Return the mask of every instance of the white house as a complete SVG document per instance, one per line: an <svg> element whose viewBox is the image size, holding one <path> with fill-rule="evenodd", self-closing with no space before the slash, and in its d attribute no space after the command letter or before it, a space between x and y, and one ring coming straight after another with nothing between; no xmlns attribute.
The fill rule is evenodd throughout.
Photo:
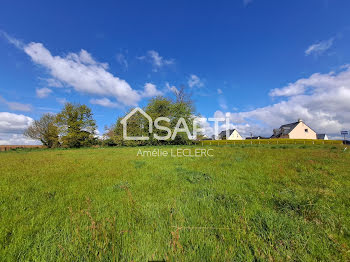
<svg viewBox="0 0 350 262"><path fill-rule="evenodd" d="M218 138L218 140L243 140L242 136L239 133L236 129L231 129L231 131L230 129L228 133L230 137L226 138L226 130L223 131L219 133Z"/></svg>

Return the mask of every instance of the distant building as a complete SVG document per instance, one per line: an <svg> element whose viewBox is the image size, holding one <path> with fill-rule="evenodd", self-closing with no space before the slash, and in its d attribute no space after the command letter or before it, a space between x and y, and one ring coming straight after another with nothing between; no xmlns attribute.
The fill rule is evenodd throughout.
<svg viewBox="0 0 350 262"><path fill-rule="evenodd" d="M218 136L218 140L243 140L242 136L240 135L236 129L232 129L230 130L229 131L229 136L230 137L226 138L226 130L222 131Z"/></svg>
<svg viewBox="0 0 350 262"><path fill-rule="evenodd" d="M255 136L251 137L246 137L246 139L268 139L270 138L259 136Z"/></svg>
<svg viewBox="0 0 350 262"><path fill-rule="evenodd" d="M317 139L324 140L329 140L328 136L325 134L317 134Z"/></svg>
<svg viewBox="0 0 350 262"><path fill-rule="evenodd" d="M296 122L284 125L277 129L274 129L273 132L274 132L271 138L277 138L298 139L317 139L317 135L315 131L313 130L300 119Z"/></svg>

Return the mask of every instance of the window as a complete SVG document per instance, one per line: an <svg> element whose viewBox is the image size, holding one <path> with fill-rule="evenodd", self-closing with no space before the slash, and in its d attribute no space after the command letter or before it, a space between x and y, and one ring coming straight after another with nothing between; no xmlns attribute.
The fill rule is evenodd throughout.
<svg viewBox="0 0 350 262"><path fill-rule="evenodd" d="M308 129L305 129L305 132L308 133Z"/></svg>

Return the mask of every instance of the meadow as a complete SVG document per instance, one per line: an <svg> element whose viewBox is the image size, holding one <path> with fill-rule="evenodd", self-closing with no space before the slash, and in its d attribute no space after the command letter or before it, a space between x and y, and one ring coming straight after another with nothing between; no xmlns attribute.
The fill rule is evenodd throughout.
<svg viewBox="0 0 350 262"><path fill-rule="evenodd" d="M153 150L157 147L99 148L75 149L20 149L0 153L0 261L11 261L161 261L346 261L350 261L350 153L341 145L224 145L220 146L205 146L213 149L213 157L147 157L137 156L138 150ZM181 146L163 146L161 150L177 149ZM199 146L185 146L191 150Z"/></svg>

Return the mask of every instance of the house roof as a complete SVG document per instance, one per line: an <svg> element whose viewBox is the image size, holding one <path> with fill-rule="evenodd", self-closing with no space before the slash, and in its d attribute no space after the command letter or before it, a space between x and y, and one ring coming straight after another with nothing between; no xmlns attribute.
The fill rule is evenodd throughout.
<svg viewBox="0 0 350 262"><path fill-rule="evenodd" d="M278 138L284 135L288 135L300 122L301 121L299 121L292 123L283 125L277 130L281 131L276 135L274 134L270 137L273 138Z"/></svg>
<svg viewBox="0 0 350 262"><path fill-rule="evenodd" d="M303 121L302 120L298 120L297 122L292 123L283 125L278 129L275 130L279 131L276 135L274 129L274 134L270 137L273 138L278 138L282 136L287 135L300 123L303 123ZM313 131L315 131L311 129L311 128L304 123L304 124Z"/></svg>
<svg viewBox="0 0 350 262"><path fill-rule="evenodd" d="M324 139L326 136L326 134L317 134L317 139Z"/></svg>
<svg viewBox="0 0 350 262"><path fill-rule="evenodd" d="M281 126L280 128L284 130L283 134L284 132L284 134L288 134L301 122L293 122L295 123L286 124Z"/></svg>
<svg viewBox="0 0 350 262"><path fill-rule="evenodd" d="M226 130L225 130L221 132L220 131L219 136L223 137L221 136L226 136ZM233 133L236 129L230 129L229 132L229 136Z"/></svg>
<svg viewBox="0 0 350 262"><path fill-rule="evenodd" d="M268 139L268 137L258 136L255 136L251 137L246 137L246 139Z"/></svg>

